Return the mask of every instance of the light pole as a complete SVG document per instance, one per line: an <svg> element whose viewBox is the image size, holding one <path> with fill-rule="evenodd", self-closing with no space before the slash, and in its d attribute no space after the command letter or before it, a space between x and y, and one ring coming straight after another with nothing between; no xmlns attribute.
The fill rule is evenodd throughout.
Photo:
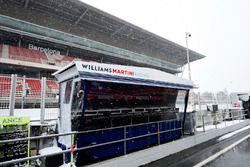
<svg viewBox="0 0 250 167"><path fill-rule="evenodd" d="M187 57L188 71L188 76L190 81L191 79L191 75L190 62L189 50L188 45L188 38L192 36L191 35L189 32L186 32L186 43Z"/></svg>
<svg viewBox="0 0 250 167"><path fill-rule="evenodd" d="M186 44L187 58L188 72L188 79L191 80L191 75L190 60L189 50L188 43L188 38L191 37L191 33L187 32L186 33ZM194 97L194 91L192 90L190 90L190 99L191 105L194 111L195 110L196 110L195 106Z"/></svg>

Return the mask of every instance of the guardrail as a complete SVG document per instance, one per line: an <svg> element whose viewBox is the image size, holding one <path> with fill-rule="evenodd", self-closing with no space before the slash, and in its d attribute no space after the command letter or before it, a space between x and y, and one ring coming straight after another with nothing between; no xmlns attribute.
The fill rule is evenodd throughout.
<svg viewBox="0 0 250 167"><path fill-rule="evenodd" d="M5 140L0 141L0 144L11 143L21 141L26 141L50 138L62 136L66 136L71 135L69 136L74 137L76 135L89 133L101 131L105 131L119 129L123 129L124 134L123 139L107 142L98 144L94 144L87 146L79 148L74 149L74 153L75 152L88 149L107 145L122 142L124 143L124 155L127 154L126 146L127 142L127 141L141 138L150 136L157 135L158 144L161 144L160 135L169 132L180 130L182 134L182 121L177 119L172 119L174 120L168 120L152 122L145 123L132 125L115 127L111 128L82 131L74 131L65 133L46 135L48 136L39 136L22 138ZM149 125L152 124L157 124L157 132L152 133L148 132L148 134L140 135L133 137L131 137L127 138L127 128L132 127L134 127L142 125ZM42 158L55 155L63 154L72 152L72 150L70 149L66 149L56 153L51 153L44 155L36 155L34 156L17 159L12 160L3 162L0 162L0 166L14 164L26 161L34 160L35 159ZM164 130L160 131L160 123L168 122L172 122L170 121L180 121L181 123L179 128L176 128L176 126L172 129L168 130Z"/></svg>

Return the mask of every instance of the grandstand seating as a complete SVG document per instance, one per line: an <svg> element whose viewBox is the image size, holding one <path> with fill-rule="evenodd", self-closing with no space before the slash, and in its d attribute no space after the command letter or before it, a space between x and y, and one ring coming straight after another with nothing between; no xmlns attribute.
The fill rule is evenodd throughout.
<svg viewBox="0 0 250 167"><path fill-rule="evenodd" d="M9 77L0 77L0 97L9 97L10 93L11 85L11 78ZM21 97L23 88L22 85L22 78L17 78L16 92L16 96L19 97Z"/></svg>
<svg viewBox="0 0 250 167"><path fill-rule="evenodd" d="M29 95L28 93L27 97L41 97L41 81L37 79L26 79L26 81L28 85L29 91Z"/></svg>
<svg viewBox="0 0 250 167"><path fill-rule="evenodd" d="M17 47L13 46L9 46L9 57L12 59L26 61L38 63L42 63L40 59L47 60L47 58L45 54L41 52L33 50L31 50L24 48Z"/></svg>
<svg viewBox="0 0 250 167"><path fill-rule="evenodd" d="M22 97L23 89L23 78L19 78L18 76L16 83L16 96L18 97Z"/></svg>
<svg viewBox="0 0 250 167"><path fill-rule="evenodd" d="M27 95L28 98L40 98L41 96L41 80L37 79L26 78L26 87L28 88L29 92ZM8 97L10 96L11 82L11 78L8 76L0 76L0 98L3 97ZM23 79L22 77L18 77L17 79L16 86L16 97L22 97L23 89ZM59 87L56 81L52 80L47 80L47 86L48 90L52 90L52 92L58 92L59 88Z"/></svg>
<svg viewBox="0 0 250 167"><path fill-rule="evenodd" d="M46 60L48 60L46 55L44 55L46 54L39 51L32 50L30 51L34 53L33 54L39 55L41 59Z"/></svg>
<svg viewBox="0 0 250 167"><path fill-rule="evenodd" d="M64 66L73 61L74 60L76 59L74 57L66 56L62 56L62 58L59 63L60 63L59 66Z"/></svg>
<svg viewBox="0 0 250 167"><path fill-rule="evenodd" d="M8 77L0 77L0 97L9 97L10 93L11 85L11 79Z"/></svg>
<svg viewBox="0 0 250 167"><path fill-rule="evenodd" d="M63 66L69 63L75 59L74 57L61 55L46 55L45 53L38 51L10 45L4 45L9 48L5 50L9 51L5 54L9 54L7 57L10 59L23 61L32 62L43 64L49 64L49 59L53 60L56 63L53 65L59 66ZM41 97L41 81L38 79L33 79L27 78L26 81L26 87L28 87L29 92L27 96L31 98L34 97L38 98ZM10 96L11 83L11 79L10 76L0 76L0 98L5 96L5 98ZM52 80L47 80L47 87L49 92L53 94L57 94L59 91L59 87L56 81ZM16 97L22 97L23 91L23 80L22 76L17 78ZM2 57L3 48L3 44L0 44L0 57Z"/></svg>
<svg viewBox="0 0 250 167"><path fill-rule="evenodd" d="M9 49L8 57L11 59L25 61L43 64L46 64L53 65L61 67L66 65L71 62L75 60L75 59L80 60L82 59L78 58L74 58L73 56L57 55L51 54L47 54L43 52L38 51L24 48L10 45L6 45ZM0 45L0 58L2 55L3 45Z"/></svg>
<svg viewBox="0 0 250 167"><path fill-rule="evenodd" d="M48 80L46 81L47 87L48 89L54 92L57 92L58 94L59 87L58 83L56 81L52 80Z"/></svg>
<svg viewBox="0 0 250 167"><path fill-rule="evenodd" d="M74 58L69 56L63 56L62 62L63 61L69 61L70 62L74 60Z"/></svg>

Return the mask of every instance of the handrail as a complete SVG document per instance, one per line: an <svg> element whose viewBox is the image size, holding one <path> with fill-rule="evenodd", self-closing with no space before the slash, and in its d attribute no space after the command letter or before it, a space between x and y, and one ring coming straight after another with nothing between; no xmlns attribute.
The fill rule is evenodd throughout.
<svg viewBox="0 0 250 167"><path fill-rule="evenodd" d="M181 121L177 119L172 119L170 120L160 121L154 122L131 125L115 127L102 129L89 130L85 131L76 131L61 133L57 134L53 134L44 136L37 136L29 137L14 139L4 140L0 141L0 144L4 144L10 142L15 142L19 141L32 140L48 138L63 136L65 136L75 134L83 134L95 132L102 131L106 131L110 130L119 129L130 127L137 126L153 124L165 122L169 122L177 120L177 121Z"/></svg>
<svg viewBox="0 0 250 167"><path fill-rule="evenodd" d="M245 114L245 111L246 111L250 112L248 110L239 110L237 111L242 113L241 114L236 116L233 116L233 114L231 114L236 112L232 112L232 111L225 114L227 114L232 115L226 118L224 117L223 116L224 113L217 113L211 114L209 115L213 118L215 118L215 120L210 121L206 121L206 123L204 118L206 117L204 115L200 115L202 118L203 132L205 132L206 131L205 126L205 124L215 123L214 122L216 123L214 124L216 129L217 129L217 123L221 121L221 122L225 122L226 125L226 120L228 119L232 119L233 122L235 119L236 118L241 118L245 119L245 116L249 114ZM220 117L221 115L222 119L217 119L219 115ZM239 120L241 119L236 119Z"/></svg>

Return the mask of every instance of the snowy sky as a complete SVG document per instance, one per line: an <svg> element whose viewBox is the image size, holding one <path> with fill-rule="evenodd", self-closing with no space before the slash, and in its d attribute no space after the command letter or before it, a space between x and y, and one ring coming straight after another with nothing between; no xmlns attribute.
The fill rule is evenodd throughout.
<svg viewBox="0 0 250 167"><path fill-rule="evenodd" d="M250 30L250 0L174 0L82 0L83 2L109 13L129 22L181 45L185 47L185 32L189 32L193 35L189 40L189 48L206 56L204 59L191 63L191 71L193 81L200 86L199 91L203 92L208 91L216 92L226 89L230 92L235 91L250 91ZM187 68L185 68L184 77L187 78Z"/></svg>

